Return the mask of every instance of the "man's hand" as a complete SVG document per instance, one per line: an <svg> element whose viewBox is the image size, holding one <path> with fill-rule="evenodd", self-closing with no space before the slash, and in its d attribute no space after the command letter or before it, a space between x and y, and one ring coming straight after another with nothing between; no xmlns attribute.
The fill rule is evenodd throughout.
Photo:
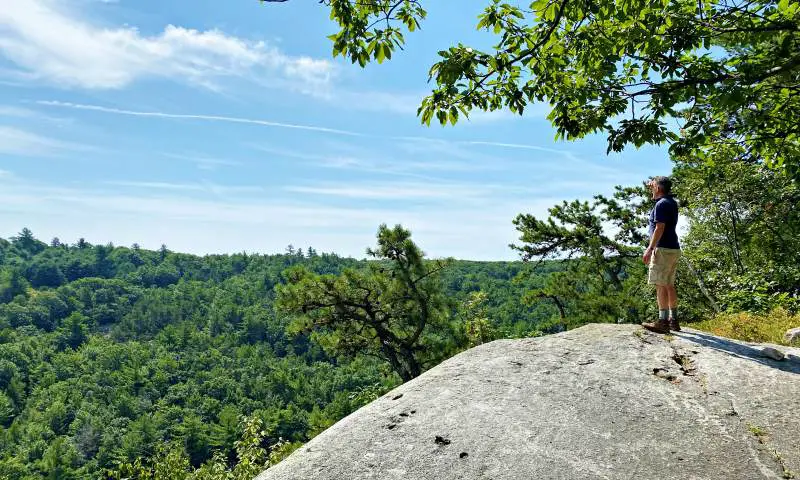
<svg viewBox="0 0 800 480"><path fill-rule="evenodd" d="M665 228L665 224L661 222L657 222L650 240L648 248L645 251L642 257L644 263L649 264L653 253L656 249L656 247L664 232Z"/></svg>
<svg viewBox="0 0 800 480"><path fill-rule="evenodd" d="M649 264L651 259L652 254L652 250L649 246L645 251L642 257L642 259L645 264Z"/></svg>

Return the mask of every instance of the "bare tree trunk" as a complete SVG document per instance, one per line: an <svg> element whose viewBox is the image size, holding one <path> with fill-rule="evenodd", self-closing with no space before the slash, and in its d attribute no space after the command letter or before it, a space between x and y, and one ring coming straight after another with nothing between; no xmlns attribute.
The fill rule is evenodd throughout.
<svg viewBox="0 0 800 480"><path fill-rule="evenodd" d="M739 247L737 231L738 227L737 216L735 213L735 204L729 204L728 213L731 221L732 231L731 245L733 257L736 264L738 273L741 274L745 271L741 260L741 255Z"/></svg>
<svg viewBox="0 0 800 480"><path fill-rule="evenodd" d="M692 264L686 256L682 256L686 263L689 269L695 277L698 283L698 285L701 291L708 300L712 307L716 313L720 313L720 309L718 305L706 288L701 278L695 269Z"/></svg>
<svg viewBox="0 0 800 480"><path fill-rule="evenodd" d="M545 294L541 291L538 295L539 298L548 298L552 300L555 304L559 311L560 317L563 321L566 317L564 305L556 295Z"/></svg>
<svg viewBox="0 0 800 480"><path fill-rule="evenodd" d="M386 358L389 362L393 369L401 378L404 383L419 375L413 375L405 366L398 356L398 352L393 349L386 340L380 339L382 350Z"/></svg>

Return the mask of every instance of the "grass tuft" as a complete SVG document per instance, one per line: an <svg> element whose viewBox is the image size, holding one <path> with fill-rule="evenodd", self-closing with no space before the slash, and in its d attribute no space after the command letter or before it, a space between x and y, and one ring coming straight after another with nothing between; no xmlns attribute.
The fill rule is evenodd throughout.
<svg viewBox="0 0 800 480"><path fill-rule="evenodd" d="M800 314L792 314L783 309L778 308L768 313L761 314L746 312L720 314L711 319L692 324L691 327L709 332L716 335L748 342L763 343L770 343L782 345L788 345L784 340L784 335L787 330L800 326Z"/></svg>

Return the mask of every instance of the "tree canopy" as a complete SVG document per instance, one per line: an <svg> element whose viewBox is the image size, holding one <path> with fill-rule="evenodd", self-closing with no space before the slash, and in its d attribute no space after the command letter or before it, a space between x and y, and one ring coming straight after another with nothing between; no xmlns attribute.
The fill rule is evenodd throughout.
<svg viewBox="0 0 800 480"><path fill-rule="evenodd" d="M502 336L519 337L540 331L539 325L555 312L551 305L522 306L517 298L543 280L535 276L522 283L511 281L525 266L522 262L444 262L426 259L405 228L382 228L369 261L346 258L308 248L288 248L286 254L267 255L245 254L196 256L172 252L165 245L157 250L91 244L85 240L40 242L28 228L9 240L0 238L0 480L55 478L204 479L250 478L268 462L275 462L338 420L461 347ZM377 324L362 325L365 337L351 336L359 321L337 311L298 312L290 308L275 309L278 302L290 307L313 297L358 302L375 309ZM479 313L460 315L478 293L483 300ZM299 329L311 316L315 322L310 336Z"/></svg>
<svg viewBox="0 0 800 480"><path fill-rule="evenodd" d="M368 254L379 262L369 263L367 270L346 269L341 275L316 275L301 266L287 273L288 285L277 286L277 306L288 313L301 315L299 323L301 328L315 331L320 341L331 353L352 356L359 354L370 354L386 360L405 382L423 373L424 368L434 365L454 352L452 347L460 346L449 318L452 309L447 300L439 275L447 263L442 261L424 262L423 253L410 237L410 232L398 224L393 229L381 224L378 234L378 247L374 250L368 248Z"/></svg>
<svg viewBox="0 0 800 480"><path fill-rule="evenodd" d="M758 161L800 177L800 3L788 0L536 0L525 6L492 0L476 21L477 28L496 34L497 43L486 51L460 43L438 53L441 59L429 69L434 91L422 101L418 114L423 122L453 123L474 109L487 110L508 109L521 115L532 102L544 102L550 105L549 118L560 138L573 139L598 132L607 135L608 151L619 151L630 145L670 143L673 156L689 155L712 162L721 155ZM383 62L405 44L404 35L419 29L427 16L424 0L322 0L340 29L330 36L334 56L341 55L364 67L370 61Z"/></svg>

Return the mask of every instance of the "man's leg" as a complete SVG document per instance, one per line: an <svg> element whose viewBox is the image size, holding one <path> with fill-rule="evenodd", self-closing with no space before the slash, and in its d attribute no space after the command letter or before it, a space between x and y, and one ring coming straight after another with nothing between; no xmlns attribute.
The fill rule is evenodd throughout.
<svg viewBox="0 0 800 480"><path fill-rule="evenodd" d="M668 300L667 301L667 309L673 310L677 308L678 304L677 294L676 289L674 285L668 285L670 286L665 286L665 288Z"/></svg>
<svg viewBox="0 0 800 480"><path fill-rule="evenodd" d="M657 299L659 310L660 311L669 309L671 304L670 303L671 298L670 295L670 286L666 285L656 285L657 293Z"/></svg>
<svg viewBox="0 0 800 480"><path fill-rule="evenodd" d="M670 285L667 290L670 328L676 331L680 331L677 312L678 302L677 293L676 289L674 285Z"/></svg>
<svg viewBox="0 0 800 480"><path fill-rule="evenodd" d="M670 250L668 274L666 279L668 287L668 297L669 319L670 329L676 331L680 331L681 329L679 324L677 311L678 301L675 285L676 276L678 264L681 254L680 250Z"/></svg>
<svg viewBox="0 0 800 480"><path fill-rule="evenodd" d="M657 301L659 309L659 320L667 321L669 317L670 309L670 285L656 285L657 295Z"/></svg>
<svg viewBox="0 0 800 480"><path fill-rule="evenodd" d="M668 318L669 308L669 290L667 285L656 284L657 301L659 309L659 317L657 322L647 323L643 323L642 326L649 330L659 333L669 333L669 322Z"/></svg>
<svg viewBox="0 0 800 480"><path fill-rule="evenodd" d="M664 257L658 249L652 255L648 273L648 284L654 285L656 288L657 301L659 309L659 316L657 321L642 323L642 327L657 333L668 333L670 329L668 317L669 307L669 293L667 287L669 282L665 280L664 259Z"/></svg>

